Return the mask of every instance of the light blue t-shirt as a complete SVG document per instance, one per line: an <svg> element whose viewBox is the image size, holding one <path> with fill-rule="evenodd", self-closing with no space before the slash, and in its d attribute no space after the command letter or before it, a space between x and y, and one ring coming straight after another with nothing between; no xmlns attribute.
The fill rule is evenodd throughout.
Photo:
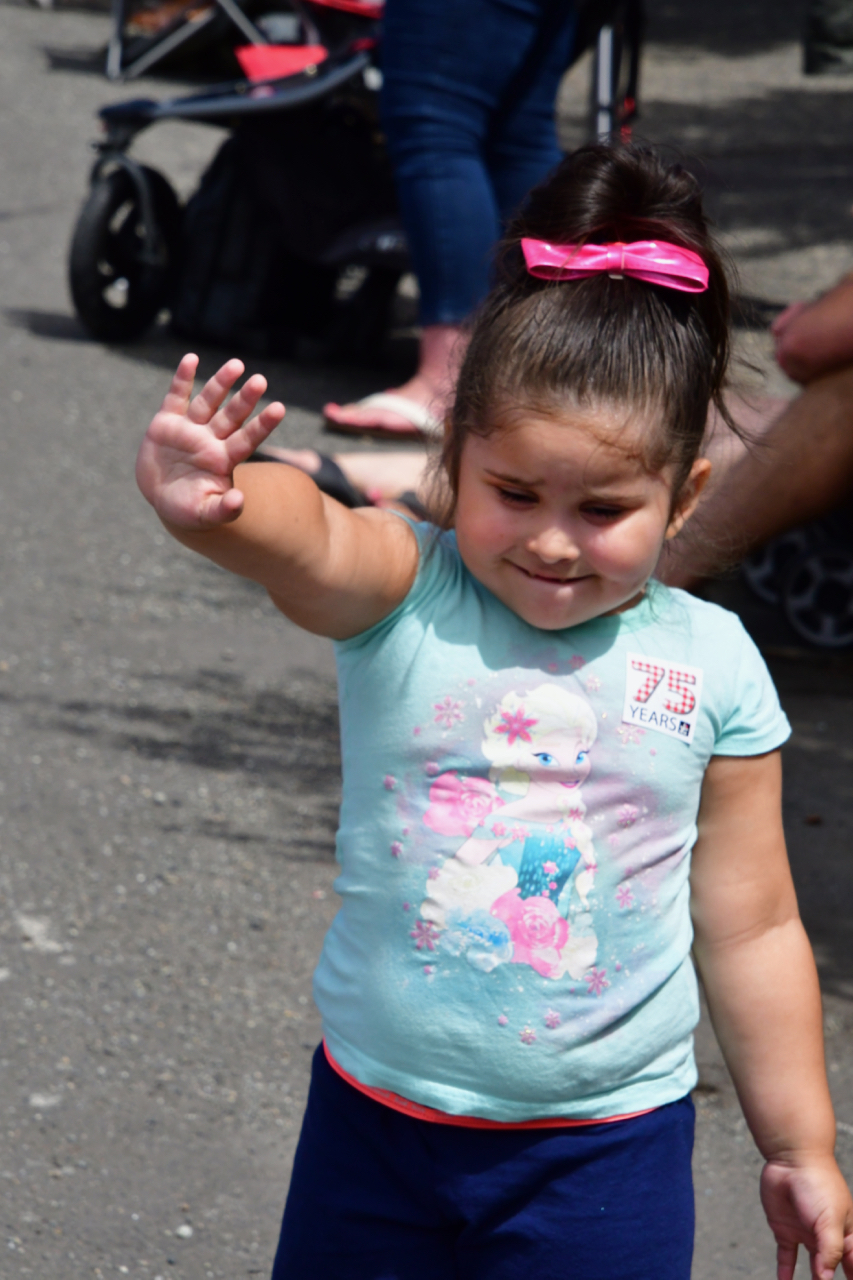
<svg viewBox="0 0 853 1280"><path fill-rule="evenodd" d="M420 525L421 567L409 595L383 623L338 645L344 790L337 846L341 908L329 931L314 981L327 1044L337 1062L360 1082L447 1112L512 1123L541 1117L604 1118L662 1105L684 1096L696 1082L692 1033L699 1016L687 882L703 776L712 755L748 756L773 750L790 732L763 660L734 614L653 582L636 608L562 631L538 631L510 611L465 570L452 535Z"/></svg>

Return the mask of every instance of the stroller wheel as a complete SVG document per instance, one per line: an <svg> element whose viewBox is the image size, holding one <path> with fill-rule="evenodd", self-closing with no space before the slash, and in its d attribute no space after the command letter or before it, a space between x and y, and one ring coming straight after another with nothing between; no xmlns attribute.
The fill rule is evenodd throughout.
<svg viewBox="0 0 853 1280"><path fill-rule="evenodd" d="M796 529L783 534L760 548L742 563L742 574L753 592L764 602L770 604L780 604L783 584L793 562L800 559L815 542L804 529Z"/></svg>
<svg viewBox="0 0 853 1280"><path fill-rule="evenodd" d="M81 211L72 240L69 264L70 289L76 310L91 335L106 342L123 342L140 336L170 299L178 251L181 211L177 198L167 179L151 168L140 168L148 188L154 224L147 247L140 192L128 170L118 167L97 178Z"/></svg>
<svg viewBox="0 0 853 1280"><path fill-rule="evenodd" d="M782 595L784 612L792 627L802 638L819 647L839 648L853 643L853 553L826 549L811 551L793 564L784 585Z"/></svg>

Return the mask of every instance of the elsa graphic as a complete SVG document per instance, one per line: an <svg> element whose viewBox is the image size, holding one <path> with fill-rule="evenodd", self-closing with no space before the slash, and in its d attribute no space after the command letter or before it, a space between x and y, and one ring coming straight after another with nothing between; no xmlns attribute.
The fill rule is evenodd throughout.
<svg viewBox="0 0 853 1280"><path fill-rule="evenodd" d="M468 836L453 856L432 873L420 915L437 929L446 931L439 941L459 953L467 948L468 961L485 970L509 960L530 965L545 977L580 976L594 963L597 947L588 907L596 867L593 843L580 791L590 771L590 753L598 732L595 718L586 700L554 684L544 684L526 693L509 692L485 722L482 752L491 762L490 781L448 773L435 779L424 823L440 834Z"/></svg>

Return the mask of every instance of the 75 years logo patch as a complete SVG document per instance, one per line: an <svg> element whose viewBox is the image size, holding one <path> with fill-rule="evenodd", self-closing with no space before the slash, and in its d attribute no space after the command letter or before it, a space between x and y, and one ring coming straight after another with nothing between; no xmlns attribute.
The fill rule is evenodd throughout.
<svg viewBox="0 0 853 1280"><path fill-rule="evenodd" d="M691 745L702 693L703 670L699 668L643 654L627 653L626 658L626 689L622 720L626 723L663 733Z"/></svg>

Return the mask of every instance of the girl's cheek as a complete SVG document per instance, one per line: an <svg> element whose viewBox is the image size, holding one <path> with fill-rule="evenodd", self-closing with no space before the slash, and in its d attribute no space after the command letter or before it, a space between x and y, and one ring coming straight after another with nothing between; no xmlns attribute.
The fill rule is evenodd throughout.
<svg viewBox="0 0 853 1280"><path fill-rule="evenodd" d="M652 566L657 562L663 542L663 531L658 538L657 522L645 521L635 523L628 521L617 529L611 530L613 536L608 540L602 539L599 548L602 561L606 561L615 575L629 576L638 569L645 569L650 562Z"/></svg>

